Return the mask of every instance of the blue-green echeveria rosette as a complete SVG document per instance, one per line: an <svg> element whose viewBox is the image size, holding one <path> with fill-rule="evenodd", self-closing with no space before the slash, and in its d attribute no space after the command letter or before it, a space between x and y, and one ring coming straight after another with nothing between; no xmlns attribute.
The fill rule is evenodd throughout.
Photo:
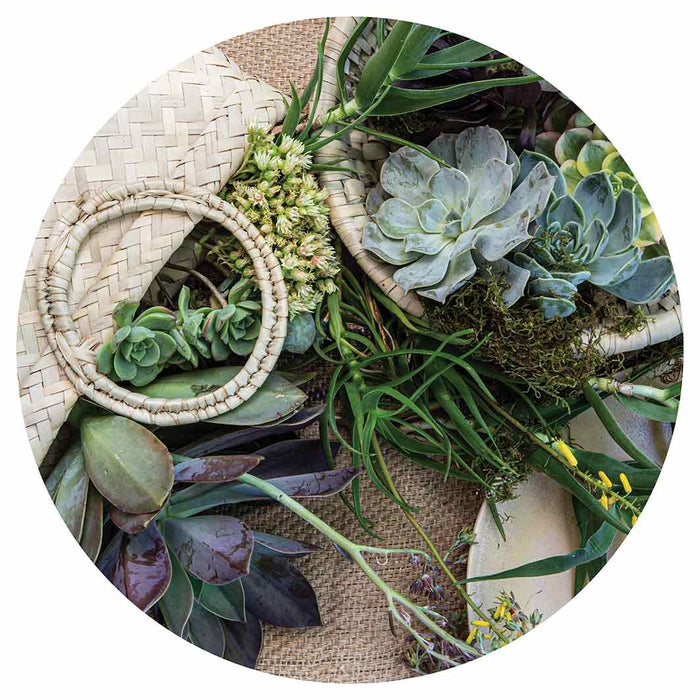
<svg viewBox="0 0 700 700"><path fill-rule="evenodd" d="M523 172L544 162L552 174L557 176L557 183L546 209L537 220L538 230L527 250L514 254L514 261L531 273L526 293L538 300L545 318L566 317L576 310L574 299L579 284L586 281L625 301L636 304L646 304L658 299L675 280L670 258L666 255L645 258L643 249L636 244L642 223L642 204L636 194L624 188L616 193L607 171L596 172L582 179L570 195L562 183L562 174L556 164L545 155L526 152L522 158Z"/></svg>
<svg viewBox="0 0 700 700"><path fill-rule="evenodd" d="M373 220L364 228L363 247L380 259L398 267L393 276L395 282L406 292L414 290L421 296L441 303L470 280L480 268L488 268L508 281L502 297L509 307L522 296L530 274L504 257L530 240L528 229L531 221L543 212L555 181L544 163L538 163L514 186L520 175L520 161L498 131L487 126L468 128L459 134L441 134L428 146L430 152L445 162L447 166L410 147L404 147L391 154L383 166L379 186L368 196L367 207Z"/></svg>
<svg viewBox="0 0 700 700"><path fill-rule="evenodd" d="M126 301L116 304L113 314L115 334L99 348L97 355L97 370L115 381L128 381L135 386L143 386L155 379L176 350L175 340L168 334L175 326L175 315L165 307L151 307L135 318L138 303Z"/></svg>

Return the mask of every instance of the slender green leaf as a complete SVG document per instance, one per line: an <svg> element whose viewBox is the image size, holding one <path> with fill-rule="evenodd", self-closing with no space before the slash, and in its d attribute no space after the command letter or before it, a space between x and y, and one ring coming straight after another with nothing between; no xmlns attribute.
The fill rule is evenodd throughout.
<svg viewBox="0 0 700 700"><path fill-rule="evenodd" d="M290 84L292 98L287 110L284 121L283 121L281 133L290 136L294 136L296 130L299 124L301 113L301 102L295 86L291 83Z"/></svg>
<svg viewBox="0 0 700 700"><path fill-rule="evenodd" d="M630 397L619 394L615 394L618 401L627 409L647 419L660 422L676 422L677 418L678 406L665 406L634 397Z"/></svg>

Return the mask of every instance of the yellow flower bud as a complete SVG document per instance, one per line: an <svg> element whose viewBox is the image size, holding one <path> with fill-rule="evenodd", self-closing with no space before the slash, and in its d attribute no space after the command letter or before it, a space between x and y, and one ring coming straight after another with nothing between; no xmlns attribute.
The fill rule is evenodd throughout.
<svg viewBox="0 0 700 700"><path fill-rule="evenodd" d="M627 494L631 493L632 489L627 476L623 473L621 473L620 476L620 481L623 487L626 494Z"/></svg>
<svg viewBox="0 0 700 700"><path fill-rule="evenodd" d="M476 620L474 621L473 621L472 625L480 627L490 627L490 622L483 620Z"/></svg>
<svg viewBox="0 0 700 700"><path fill-rule="evenodd" d="M576 458L567 444L562 440L557 440L555 444L557 448L571 466L577 466L578 462Z"/></svg>
<svg viewBox="0 0 700 700"><path fill-rule="evenodd" d="M609 488L613 486L612 482L604 471L600 470L598 474L601 480L605 485L605 486Z"/></svg>
<svg viewBox="0 0 700 700"><path fill-rule="evenodd" d="M631 521L631 525L633 526L636 524L637 520L638 519L636 515L632 515Z"/></svg>
<svg viewBox="0 0 700 700"><path fill-rule="evenodd" d="M471 644L477 632L478 627L473 627L468 636L466 639L466 644Z"/></svg>
<svg viewBox="0 0 700 700"><path fill-rule="evenodd" d="M599 501L603 507L607 510L608 510L609 504L608 499L606 495L603 495L599 500Z"/></svg>

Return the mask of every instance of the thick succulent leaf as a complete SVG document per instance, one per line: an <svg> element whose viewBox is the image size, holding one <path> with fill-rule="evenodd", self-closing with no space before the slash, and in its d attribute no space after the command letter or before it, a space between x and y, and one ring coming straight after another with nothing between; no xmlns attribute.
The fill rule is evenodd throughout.
<svg viewBox="0 0 700 700"><path fill-rule="evenodd" d="M394 281L406 292L413 289L435 285L444 278L450 260L452 249L452 243L434 255L426 255L396 271L393 276Z"/></svg>
<svg viewBox="0 0 700 700"><path fill-rule="evenodd" d="M610 179L606 173L598 172L586 177L576 186L573 196L583 209L587 224L597 218L607 227L612 220L615 211L616 201Z"/></svg>
<svg viewBox="0 0 700 700"><path fill-rule="evenodd" d="M514 183L520 175L521 168L520 160L518 156L508 143L506 141L507 151L507 158L506 163L510 166L512 171L513 181Z"/></svg>
<svg viewBox="0 0 700 700"><path fill-rule="evenodd" d="M58 511L74 538L80 541L85 515L90 482L85 467L82 452L76 452L67 463L68 465L59 482L54 495L54 503Z"/></svg>
<svg viewBox="0 0 700 700"><path fill-rule="evenodd" d="M180 454L190 457L197 457L215 454L220 454L225 450L229 450L270 438L292 433L314 423L326 409L325 404L318 404L298 411L284 421L260 427L254 427L231 430L225 429L198 439L183 446L179 449ZM183 427L178 427L177 432L181 431Z"/></svg>
<svg viewBox="0 0 700 700"><path fill-rule="evenodd" d="M549 271L534 259L525 253L519 252L514 255L514 260L517 265L528 271L533 279L548 279L553 276Z"/></svg>
<svg viewBox="0 0 700 700"><path fill-rule="evenodd" d="M582 270L573 272L557 271L551 274L553 275L551 276L568 281L571 285L577 286L590 278L591 273L587 270Z"/></svg>
<svg viewBox="0 0 700 700"><path fill-rule="evenodd" d="M155 525L151 523L146 530L136 535L125 535L120 539L118 553L111 579L113 584L132 602L144 611L150 609L165 593L170 583L172 568L165 541Z"/></svg>
<svg viewBox="0 0 700 700"><path fill-rule="evenodd" d="M118 350L114 356L114 370L117 376L120 381L131 381L136 377L137 371L137 365L124 358L126 357Z"/></svg>
<svg viewBox="0 0 700 700"><path fill-rule="evenodd" d="M600 220L594 219L586 229L583 234L581 244L587 248L587 253L583 262L589 264L597 259L602 255L609 254L609 231Z"/></svg>
<svg viewBox="0 0 700 700"><path fill-rule="evenodd" d="M296 354L304 354L313 346L317 333L313 314L309 312L301 312L288 322L287 332L282 350ZM256 329L253 337L257 337L260 329Z"/></svg>
<svg viewBox="0 0 700 700"><path fill-rule="evenodd" d="M158 603L159 610L167 628L179 636L183 638L193 605L194 599L192 585L184 568L175 555L170 556L172 571L171 581L167 590Z"/></svg>
<svg viewBox="0 0 700 700"><path fill-rule="evenodd" d="M117 329L128 326L132 323L135 313L138 308L139 304L138 302L122 301L115 305L112 315L115 326Z"/></svg>
<svg viewBox="0 0 700 700"><path fill-rule="evenodd" d="M547 225L557 222L563 227L570 222L574 222L583 227L585 221L585 217L582 207L568 194L553 202L548 208L546 214Z"/></svg>
<svg viewBox="0 0 700 700"><path fill-rule="evenodd" d="M505 259L502 259L488 264L492 273L503 276L507 286L502 292L502 299L506 307L510 307L518 301L524 295L527 284L530 278L529 271Z"/></svg>
<svg viewBox="0 0 700 700"><path fill-rule="evenodd" d="M602 169L615 173L622 172L632 176L633 174L627 163L617 151L613 151L605 157L602 163Z"/></svg>
<svg viewBox="0 0 700 700"><path fill-rule="evenodd" d="M157 344L159 351L159 362L162 364L166 362L175 352L177 348L175 340L169 335L161 331L156 331L153 341Z"/></svg>
<svg viewBox="0 0 700 700"><path fill-rule="evenodd" d="M466 129L459 134L455 142L455 151L459 169L471 180L474 171L485 166L488 161L495 159L504 163L507 159L507 153L506 142L498 130L487 126L480 126L473 128Z"/></svg>
<svg viewBox="0 0 700 700"><path fill-rule="evenodd" d="M539 297L538 302L542 310L545 320L549 320L558 317L564 318L572 314L576 309L575 303L567 299L550 297Z"/></svg>
<svg viewBox="0 0 700 700"><path fill-rule="evenodd" d="M666 256L648 259L641 262L632 276L620 283L602 287L608 292L626 301L637 304L647 304L656 300L668 290L675 278L670 258Z"/></svg>
<svg viewBox="0 0 700 700"><path fill-rule="evenodd" d="M420 253L414 252L405 252L405 239L395 239L385 236L381 231L377 224L370 222L364 227L362 242L363 248L385 262L398 266L407 264L414 261L420 257Z"/></svg>
<svg viewBox="0 0 700 700"><path fill-rule="evenodd" d="M188 623L188 628L187 633L189 641L200 648L217 656L223 656L225 645L224 633L221 621L214 615L195 602L192 608Z"/></svg>
<svg viewBox="0 0 700 700"><path fill-rule="evenodd" d="M458 165L455 147L457 138L457 134L440 134L429 144L428 149L431 153L439 158L455 169Z"/></svg>
<svg viewBox="0 0 700 700"><path fill-rule="evenodd" d="M440 170L440 165L434 160L420 152L409 147L403 147L390 155L382 167L380 178L381 185L385 191L394 197L416 206L429 198L428 181Z"/></svg>
<svg viewBox="0 0 700 700"><path fill-rule="evenodd" d="M529 212L522 212L508 219L482 226L473 229L474 237L473 246L485 260L492 262L499 260L519 245L530 239L528 232Z"/></svg>
<svg viewBox="0 0 700 700"><path fill-rule="evenodd" d="M266 480L280 477L319 472L332 469L334 465L328 463L325 451L322 442L317 439L296 439L277 442L257 451L257 455L264 458L262 462L252 470L251 474ZM340 447L340 442L331 442L331 451L334 459L338 452Z"/></svg>
<svg viewBox="0 0 700 700"><path fill-rule="evenodd" d="M434 233L441 233L447 224L447 217L449 212L446 206L438 199L429 199L418 206L418 213L421 226L425 232Z"/></svg>
<svg viewBox="0 0 700 700"><path fill-rule="evenodd" d="M385 236L395 239L403 239L408 233L418 233L423 232L423 228L420 219L417 207L401 199L393 198L384 202L374 216L375 221Z"/></svg>
<svg viewBox="0 0 700 700"><path fill-rule="evenodd" d="M102 545L103 531L103 499L101 495L91 483L88 492L84 521L80 541L80 545L90 559L96 563Z"/></svg>
<svg viewBox="0 0 700 700"><path fill-rule="evenodd" d="M235 622L245 622L245 596L240 578L229 584L218 586L204 583L198 595L197 602L204 608L218 617Z"/></svg>
<svg viewBox="0 0 700 700"><path fill-rule="evenodd" d="M372 216L377 212L381 205L388 197L387 193L383 189L380 184L378 184L370 190L365 201L365 207L369 215Z"/></svg>
<svg viewBox="0 0 700 700"><path fill-rule="evenodd" d="M465 246L461 250L454 254L450 260L446 273L441 281L436 285L418 290L418 294L437 302L444 303L447 297L459 289L471 279L476 272L476 265L473 259L471 251L471 246Z"/></svg>
<svg viewBox="0 0 700 700"><path fill-rule="evenodd" d="M477 168L470 173L470 189L468 218L463 221L463 230L475 227L485 218L502 208L511 194L513 176L511 167L503 161L493 159L487 162L481 167Z"/></svg>
<svg viewBox="0 0 700 700"><path fill-rule="evenodd" d="M470 184L469 180L465 174L456 168L444 168L443 166L429 182L429 188L431 196L440 201L446 207L448 211L453 211L459 213L466 209L469 200Z"/></svg>
<svg viewBox="0 0 700 700"><path fill-rule="evenodd" d="M161 508L173 486L174 471L172 458L168 450L149 430L132 420L118 416L88 416L81 422L81 439L86 469L93 484L107 500L119 509L129 513L151 513Z"/></svg>
<svg viewBox="0 0 700 700"><path fill-rule="evenodd" d="M96 364L98 372L107 376L111 374L114 370L114 350L111 341L107 341L99 347L96 357Z"/></svg>
<svg viewBox="0 0 700 700"><path fill-rule="evenodd" d="M615 151L614 146L609 142L601 140L590 140L584 145L576 158L577 167L580 173L585 177L603 170L603 163L606 157Z"/></svg>
<svg viewBox="0 0 700 700"><path fill-rule="evenodd" d="M279 419L298 409L306 399L306 394L291 382L276 372L272 372L253 396L233 410L205 421L211 423L240 426L259 426ZM165 376L142 388L141 392L148 396L164 398L188 398L212 391L222 386L232 379L240 370L241 366L230 366L183 372Z"/></svg>
<svg viewBox="0 0 700 700"><path fill-rule="evenodd" d="M255 668L262 645L263 638L261 622L250 611L246 611L246 622L235 623L222 622L225 638L225 649L223 657L228 660L251 669Z"/></svg>
<svg viewBox="0 0 700 700"><path fill-rule="evenodd" d="M432 256L437 254L449 244L455 242L452 237L435 233L426 233L424 234L410 234L404 239L404 246L407 254L413 254L418 253L421 255L427 255Z"/></svg>
<svg viewBox="0 0 700 700"><path fill-rule="evenodd" d="M552 193L554 197L559 198L567 194L568 191L566 181L562 172L558 165L552 158L545 154L525 150L521 155L520 160L521 167L520 173L514 182L514 188L518 187L539 161L544 163L550 175L556 178L553 188Z"/></svg>
<svg viewBox="0 0 700 700"><path fill-rule="evenodd" d="M252 612L254 616L265 622L279 627L302 628L322 625L314 590L306 579L289 561L284 558L255 554L251 561L250 573L242 581L246 597L246 608Z"/></svg>
<svg viewBox="0 0 700 700"><path fill-rule="evenodd" d="M162 368L160 365L155 364L150 366L137 366L135 375L131 380L131 385L138 387L145 386L155 380Z"/></svg>
<svg viewBox="0 0 700 700"><path fill-rule="evenodd" d="M555 157L558 163L562 164L566 161L571 159L576 160L581 150L588 141L592 140L593 136L592 131L586 128L581 127L568 129L560 136L555 145Z"/></svg>
<svg viewBox="0 0 700 700"><path fill-rule="evenodd" d="M265 554L274 556L295 557L299 557L316 552L319 548L313 545L277 535L254 531L255 543L255 551L261 554Z"/></svg>
<svg viewBox="0 0 700 700"><path fill-rule="evenodd" d="M634 243L639 246L644 246L651 245L660 241L662 237L662 232L657 218L655 214L652 212L645 216L642 220L639 234Z"/></svg>
<svg viewBox="0 0 700 700"><path fill-rule="evenodd" d="M189 459L185 461L180 461L175 465L174 482L203 483L219 483L233 481L239 476L249 471L260 463L261 457L250 455L225 455L221 456L212 456Z"/></svg>
<svg viewBox="0 0 700 700"><path fill-rule="evenodd" d="M541 214L545 208L555 182L556 178L550 175L544 162L538 162L513 191L504 206L481 222L483 224L494 223L508 219L523 212L528 212L531 218L535 218Z"/></svg>
<svg viewBox="0 0 700 700"><path fill-rule="evenodd" d="M583 179L583 177L579 171L575 160L568 160L562 164L560 169L566 183L568 191L573 194L577 186Z"/></svg>
<svg viewBox="0 0 700 700"><path fill-rule="evenodd" d="M605 286L618 283L627 279L633 275L638 267L641 256L641 249L633 247L616 255L603 255L588 265L588 268L591 273L590 282L598 286Z"/></svg>
<svg viewBox="0 0 700 700"><path fill-rule="evenodd" d="M253 534L243 522L231 516L211 515L185 519L167 518L162 522L168 545L189 572L201 580L214 585L227 584L248 573L250 559L253 548Z"/></svg>
<svg viewBox="0 0 700 700"><path fill-rule="evenodd" d="M158 513L160 511L144 514L134 514L126 513L112 506L110 509L110 519L115 526L124 532L130 534L136 534L145 530Z"/></svg>
<svg viewBox="0 0 700 700"><path fill-rule="evenodd" d="M531 282L529 288L530 294L534 296L551 296L569 298L573 297L577 291L577 287L564 280L553 277L549 279L538 279Z"/></svg>

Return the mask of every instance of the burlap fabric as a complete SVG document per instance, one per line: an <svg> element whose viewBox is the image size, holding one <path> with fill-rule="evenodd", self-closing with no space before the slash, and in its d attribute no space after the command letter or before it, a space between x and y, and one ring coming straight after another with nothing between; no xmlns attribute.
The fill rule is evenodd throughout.
<svg viewBox="0 0 700 700"><path fill-rule="evenodd" d="M298 562L299 567L311 582L317 594L324 627L302 630L266 629L264 646L258 666L259 670L300 679L331 682L375 682L410 678L413 674L402 660L403 638L395 639L390 631L385 599L356 567L338 555L335 549L307 524L276 506L245 508L245 521L256 529L289 536L318 545L321 551ZM249 74L258 76L282 90L292 81L299 90L303 88L314 66L317 42L323 34L324 20L309 20L274 26L229 40L218 46ZM420 508L418 519L442 552L446 551L462 526L473 526L481 499L477 489L462 482L451 481L445 484L439 475L415 465L398 453L386 450L388 465L403 496L411 505ZM396 547L421 546L421 540L409 525L398 508L363 479L362 498L366 516L375 522L377 530L387 545ZM369 541L369 537L358 524L352 513L336 498L305 502L306 505L333 527L356 542ZM391 586L406 593L415 574L404 555L374 564ZM324 380L320 375L311 391L321 397L325 394ZM460 604L453 593L445 601L446 607L456 609ZM338 465L348 464L348 452L340 451Z"/></svg>

